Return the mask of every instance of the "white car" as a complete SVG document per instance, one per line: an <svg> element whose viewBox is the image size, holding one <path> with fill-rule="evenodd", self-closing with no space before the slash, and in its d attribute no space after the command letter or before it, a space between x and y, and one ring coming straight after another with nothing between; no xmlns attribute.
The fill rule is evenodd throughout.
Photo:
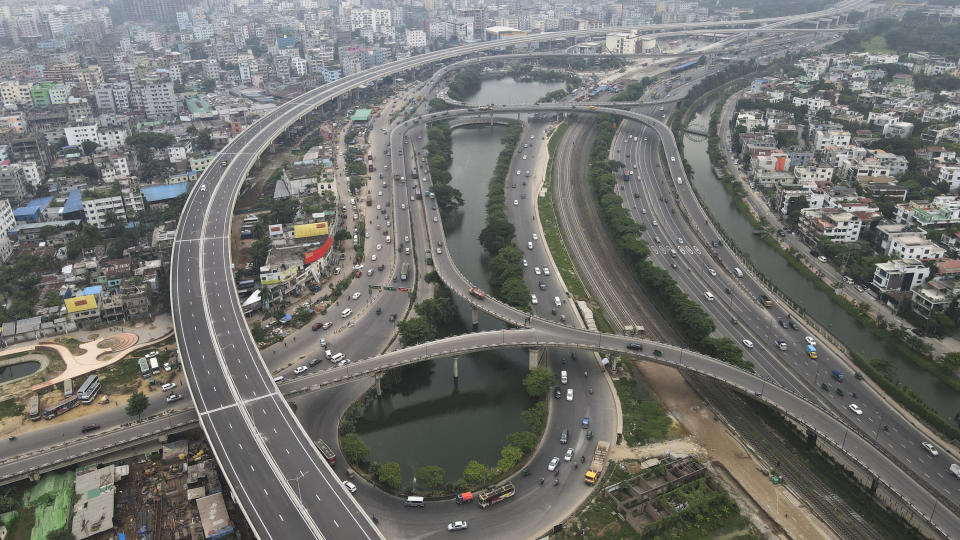
<svg viewBox="0 0 960 540"><path fill-rule="evenodd" d="M815 339L810 336L806 336L805 339L808 344L814 346L816 346L817 343Z"/></svg>
<svg viewBox="0 0 960 540"><path fill-rule="evenodd" d="M538 235L535 233L533 233L532 236L532 240L534 241L538 241Z"/></svg>
<svg viewBox="0 0 960 540"><path fill-rule="evenodd" d="M370 236L369 232L365 232L364 236L365 238L369 238Z"/></svg>
<svg viewBox="0 0 960 540"><path fill-rule="evenodd" d="M550 276L550 271L548 267L544 266L542 269L544 275L546 276Z"/></svg>
<svg viewBox="0 0 960 540"><path fill-rule="evenodd" d="M717 273L714 269L710 268L709 267L708 272L710 275L715 277L717 274Z"/></svg>
<svg viewBox="0 0 960 540"><path fill-rule="evenodd" d="M513 200L513 204L514 206L518 206L519 205L519 201L517 200Z"/></svg>
<svg viewBox="0 0 960 540"><path fill-rule="evenodd" d="M653 220L652 223L653 226L656 227L658 226L658 222L657 220Z"/></svg>
<svg viewBox="0 0 960 540"><path fill-rule="evenodd" d="M925 450L933 456L938 456L939 452L935 446L928 442L922 442L921 445Z"/></svg>
<svg viewBox="0 0 960 540"><path fill-rule="evenodd" d="M378 251L382 250L382 245L380 244L376 244L376 250Z"/></svg>
<svg viewBox="0 0 960 540"><path fill-rule="evenodd" d="M522 262L522 266L524 267L528 267L528 263L526 259L523 259Z"/></svg>
<svg viewBox="0 0 960 540"><path fill-rule="evenodd" d="M574 454L574 450L572 447L568 447L564 455L564 461L568 461L568 462L572 460Z"/></svg>
<svg viewBox="0 0 960 540"><path fill-rule="evenodd" d="M372 261L376 261L377 260L377 256L378 255L374 254L370 256Z"/></svg>
<svg viewBox="0 0 960 540"><path fill-rule="evenodd" d="M468 525L466 521L456 521L448 524L448 531L456 531L468 529Z"/></svg>
<svg viewBox="0 0 960 540"><path fill-rule="evenodd" d="M574 396L574 392L572 388L567 390L567 394L566 399L568 401L573 401Z"/></svg>
<svg viewBox="0 0 960 540"><path fill-rule="evenodd" d="M678 238L678 244L683 245L684 243L683 239L679 237Z"/></svg>
<svg viewBox="0 0 960 540"><path fill-rule="evenodd" d="M675 156L671 156L671 162L676 162L676 158Z"/></svg>
<svg viewBox="0 0 960 540"><path fill-rule="evenodd" d="M439 220L438 216L434 216L433 220L434 222L438 222Z"/></svg>
<svg viewBox="0 0 960 540"><path fill-rule="evenodd" d="M200 189L201 192L206 192L206 188L205 184L201 184Z"/></svg>
<svg viewBox="0 0 960 540"><path fill-rule="evenodd" d="M161 390L164 392L171 390L177 386L176 383L166 383L161 386Z"/></svg>
<svg viewBox="0 0 960 540"><path fill-rule="evenodd" d="M361 292L356 292L352 294L351 297L352 300L356 300L360 298L361 294Z"/></svg>
<svg viewBox="0 0 960 540"><path fill-rule="evenodd" d="M525 153L522 157L522 159L526 160L527 159L527 155Z"/></svg>
<svg viewBox="0 0 960 540"><path fill-rule="evenodd" d="M553 457L550 461L548 465L548 471L552 472L553 471L558 467L560 460L558 457Z"/></svg>
<svg viewBox="0 0 960 540"><path fill-rule="evenodd" d="M410 240L409 236L405 235L404 238L404 242L409 242Z"/></svg>
<svg viewBox="0 0 960 540"><path fill-rule="evenodd" d="M715 298L715 296L709 291L705 291L704 293L704 297L709 301L713 301Z"/></svg>
<svg viewBox="0 0 960 540"><path fill-rule="evenodd" d="M150 352L145 355L145 358L149 359L152 358L157 357L159 353L159 352L155 350Z"/></svg>
<svg viewBox="0 0 960 540"><path fill-rule="evenodd" d="M294 373L295 375L299 375L307 371L309 369L305 366L297 366L299 367L295 368Z"/></svg>
<svg viewBox="0 0 960 540"><path fill-rule="evenodd" d="M531 294L531 302L533 305L537 305L538 304L538 300L536 295L535 294Z"/></svg>
<svg viewBox="0 0 960 540"><path fill-rule="evenodd" d="M343 481L343 484L347 489L350 493L355 493L357 490L357 486L351 482L349 481Z"/></svg>
<svg viewBox="0 0 960 540"><path fill-rule="evenodd" d="M535 265L534 270L535 274L539 276L540 275L542 274L540 267L536 266Z"/></svg>
<svg viewBox="0 0 960 540"><path fill-rule="evenodd" d="M172 371L172 366L168 363L164 363L163 366L163 368L165 372L169 372Z"/></svg>
<svg viewBox="0 0 960 540"><path fill-rule="evenodd" d="M520 170L516 170L516 175L519 175L517 176L521 175L521 171Z"/></svg>
<svg viewBox="0 0 960 540"><path fill-rule="evenodd" d="M166 402L169 404L180 400L183 399L183 396L179 394L171 394L166 397Z"/></svg>
<svg viewBox="0 0 960 540"><path fill-rule="evenodd" d="M848 408L857 415L862 415L863 413L862 409L856 404L852 403L850 404L849 404Z"/></svg>
<svg viewBox="0 0 960 540"><path fill-rule="evenodd" d="M754 346L753 342L747 339L743 339L742 341L743 345L747 347L748 348L753 348Z"/></svg>

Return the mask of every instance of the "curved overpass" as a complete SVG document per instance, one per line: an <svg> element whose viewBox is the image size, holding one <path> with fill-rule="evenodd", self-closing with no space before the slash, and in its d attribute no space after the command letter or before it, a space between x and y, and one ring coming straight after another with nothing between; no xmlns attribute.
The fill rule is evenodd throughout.
<svg viewBox="0 0 960 540"><path fill-rule="evenodd" d="M353 538L378 538L382 535L318 454L275 385L251 337L238 304L230 260L230 219L243 180L257 158L284 130L312 110L358 86L397 73L443 60L507 46L591 35L594 31L573 31L541 34L462 46L413 57L377 67L302 94L265 115L228 144L189 195L179 221L172 257L171 301L177 340L187 382L203 428L233 495L259 537L301 538L318 537ZM799 16L732 22L656 25L646 29L703 28L776 22L783 24L845 11L863 4L864 0L844 2L831 9Z"/></svg>

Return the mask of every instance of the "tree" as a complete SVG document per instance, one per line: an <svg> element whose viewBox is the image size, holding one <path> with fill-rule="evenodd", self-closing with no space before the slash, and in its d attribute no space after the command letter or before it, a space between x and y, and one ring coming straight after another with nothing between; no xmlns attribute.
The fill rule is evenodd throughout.
<svg viewBox="0 0 960 540"><path fill-rule="evenodd" d="M75 537L71 531L65 528L57 530L48 532L46 536L46 540L75 540Z"/></svg>
<svg viewBox="0 0 960 540"><path fill-rule="evenodd" d="M351 235L349 231L345 229L338 229L334 236L334 241L339 242L350 239Z"/></svg>
<svg viewBox="0 0 960 540"><path fill-rule="evenodd" d="M357 192L364 186L366 182L366 178L363 176L358 175L354 176L351 176L349 180L349 187L352 192Z"/></svg>
<svg viewBox="0 0 960 540"><path fill-rule="evenodd" d="M271 244L269 240L265 239L260 239L253 243L250 249L250 255L252 266L256 269L261 267L266 263L269 253Z"/></svg>
<svg viewBox="0 0 960 540"><path fill-rule="evenodd" d="M439 466L431 465L419 467L416 473L416 477L417 481L427 486L429 489L434 490L440 489L443 485L445 480L445 470Z"/></svg>
<svg viewBox="0 0 960 540"><path fill-rule="evenodd" d="M536 367L528 372L522 382L528 394L534 398L540 398L546 395L555 383L554 373L549 369L544 367Z"/></svg>
<svg viewBox="0 0 960 540"><path fill-rule="evenodd" d="M143 413L149 406L149 398L139 391L132 394L128 399L125 411L127 415L132 417L136 416L139 421Z"/></svg>
<svg viewBox="0 0 960 540"><path fill-rule="evenodd" d="M477 485L484 485L489 475L489 468L485 465L475 460L470 460L463 471L463 478L467 483Z"/></svg>
<svg viewBox="0 0 960 540"><path fill-rule="evenodd" d="M85 140L81 143L81 147L84 155L91 155L100 145L93 141L89 140Z"/></svg>
<svg viewBox="0 0 960 540"><path fill-rule="evenodd" d="M501 288L499 296L505 302L515 307L524 308L528 306L531 300L530 295L530 291L524 280L518 277L512 277L505 282Z"/></svg>
<svg viewBox="0 0 960 540"><path fill-rule="evenodd" d="M365 461L370 451L369 447L363 441L357 433L351 433L341 438L340 445L342 450L348 462L353 463L359 463Z"/></svg>
<svg viewBox="0 0 960 540"><path fill-rule="evenodd" d="M521 413L521 417L532 433L537 434L542 433L544 428L547 416L547 410L545 401L540 401L537 404Z"/></svg>
<svg viewBox="0 0 960 540"><path fill-rule="evenodd" d="M399 490L402 485L402 477L399 464L396 462L387 462L379 467L377 471L377 478L380 483L394 491Z"/></svg>
<svg viewBox="0 0 960 540"><path fill-rule="evenodd" d="M415 317L407 320L398 322L398 328L401 344L405 346L410 346L430 341L436 338L436 329L429 323L425 317Z"/></svg>
<svg viewBox="0 0 960 540"><path fill-rule="evenodd" d="M200 130L197 135L196 141L196 145L198 149L203 150L209 150L213 148L213 143L212 139L208 130Z"/></svg>
<svg viewBox="0 0 960 540"><path fill-rule="evenodd" d="M501 457L498 461L497 468L500 472L505 473L512 469L523 458L523 452L518 448L511 445L508 445L501 450Z"/></svg>
<svg viewBox="0 0 960 540"><path fill-rule="evenodd" d="M521 432L515 432L507 435L507 441L509 445L519 448L525 455L536 448L538 441L537 436L528 431L523 431Z"/></svg>
<svg viewBox="0 0 960 540"><path fill-rule="evenodd" d="M16 509L18 505L17 500L13 497L8 492L0 495L0 513L5 513Z"/></svg>
<svg viewBox="0 0 960 540"><path fill-rule="evenodd" d="M204 93L208 93L213 92L216 88L216 80L210 79L206 79L201 82L200 88Z"/></svg>

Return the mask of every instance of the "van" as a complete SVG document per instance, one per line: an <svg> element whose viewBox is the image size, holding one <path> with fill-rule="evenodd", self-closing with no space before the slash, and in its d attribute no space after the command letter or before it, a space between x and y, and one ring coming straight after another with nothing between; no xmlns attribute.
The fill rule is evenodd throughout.
<svg viewBox="0 0 960 540"><path fill-rule="evenodd" d="M328 360L329 360L332 358L333 354L331 350L327 349L326 351L325 349L325 355Z"/></svg>
<svg viewBox="0 0 960 540"><path fill-rule="evenodd" d="M392 240L390 235L386 235L385 238L385 243L390 244Z"/></svg>
<svg viewBox="0 0 960 540"><path fill-rule="evenodd" d="M735 267L734 269L734 273L738 278L742 278L744 274L743 275L743 271L738 267Z"/></svg>
<svg viewBox="0 0 960 540"><path fill-rule="evenodd" d="M560 438L560 443L564 445L568 444L568 431L567 429L563 429Z"/></svg>
<svg viewBox="0 0 960 540"><path fill-rule="evenodd" d="M670 254L672 258L676 258L677 256L677 252L673 249L671 249L670 252Z"/></svg>
<svg viewBox="0 0 960 540"><path fill-rule="evenodd" d="M337 363L342 360L343 360L345 355L342 353L337 353L330 357L329 359L331 363Z"/></svg>
<svg viewBox="0 0 960 540"><path fill-rule="evenodd" d="M357 234L356 233L353 237L353 240L354 244L360 243L359 242L359 238Z"/></svg>
<svg viewBox="0 0 960 540"><path fill-rule="evenodd" d="M555 296L554 301L555 306L559 309L562 305L562 303L559 297Z"/></svg>
<svg viewBox="0 0 960 540"><path fill-rule="evenodd" d="M707 291L704 294L705 298L709 301L713 301L715 298L713 294L711 292Z"/></svg>
<svg viewBox="0 0 960 540"><path fill-rule="evenodd" d="M341 313L341 317L344 318L348 318L352 313L352 309L348 308L345 308Z"/></svg>
<svg viewBox="0 0 960 540"><path fill-rule="evenodd" d="M404 500L403 505L406 507L413 507L424 508L424 498L420 496L409 496Z"/></svg>
<svg viewBox="0 0 960 540"><path fill-rule="evenodd" d="M562 370L560 375L561 381L562 384L566 384L568 383L568 379L567 372L566 370Z"/></svg>
<svg viewBox="0 0 960 540"><path fill-rule="evenodd" d="M273 378L273 382L278 383L283 382L284 380L284 376L280 375Z"/></svg>

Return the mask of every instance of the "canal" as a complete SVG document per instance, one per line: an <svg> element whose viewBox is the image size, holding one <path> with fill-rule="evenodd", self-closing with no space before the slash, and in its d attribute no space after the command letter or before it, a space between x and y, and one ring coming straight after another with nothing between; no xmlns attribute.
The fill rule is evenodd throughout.
<svg viewBox="0 0 960 540"><path fill-rule="evenodd" d="M495 465L509 433L527 430L519 414L534 404L520 383L527 370L527 353L518 349L465 355L459 359L459 381L454 382L451 359L438 360L429 367L412 370L421 380L403 382L372 405L357 424L357 431L370 449L369 461L382 463L393 461L399 463L405 484L411 485L417 468L436 464L445 470L448 483L456 481L469 461L474 459L490 466ZM489 290L489 279L484 264L484 252L477 238L485 224L487 187L502 146L500 140L507 130L501 126L457 128L452 134L452 185L462 192L464 200L460 218L452 220L456 228L446 231L447 248L466 277L483 289ZM564 83L518 83L511 78L483 81L480 91L468 100L469 104L506 104L531 103L550 91L564 87ZM500 321L480 313L480 331L506 327ZM469 327L471 320L469 303L455 299L464 326Z"/></svg>
<svg viewBox="0 0 960 540"><path fill-rule="evenodd" d="M936 377L895 352L890 350L868 330L862 327L842 309L834 304L830 297L787 263L782 255L753 234L754 228L734 205L733 200L712 172L707 151L707 142L703 138L686 134L683 140L684 156L693 168L695 185L702 201L710 201L709 210L718 224L733 238L742 251L750 254L752 262L771 280L820 324L827 329L850 349L856 351L865 359L886 358L892 361L896 378L917 392L927 404L948 419L957 413L959 393ZM698 125L708 125L715 102L711 102L698 113L692 122Z"/></svg>

